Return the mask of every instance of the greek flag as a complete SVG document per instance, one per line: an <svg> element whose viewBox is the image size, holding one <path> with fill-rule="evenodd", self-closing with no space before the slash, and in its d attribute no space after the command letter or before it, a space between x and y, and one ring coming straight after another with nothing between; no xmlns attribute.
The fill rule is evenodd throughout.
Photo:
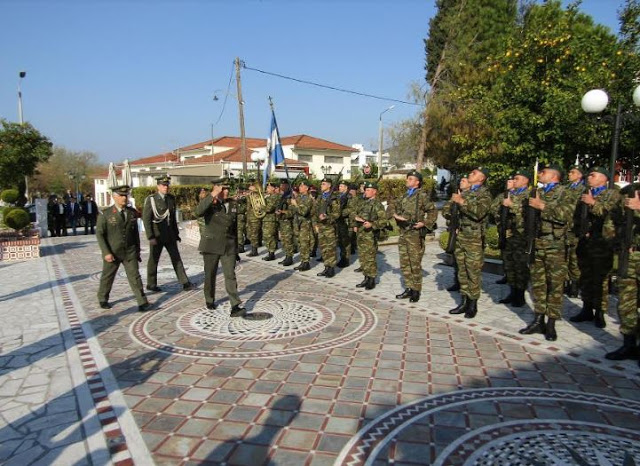
<svg viewBox="0 0 640 466"><path fill-rule="evenodd" d="M270 175L277 165L283 164L288 178L288 170L286 164L283 150L281 144L275 114L272 109L272 115L270 137L267 143L267 147L268 157L263 176L263 187L265 187Z"/></svg>

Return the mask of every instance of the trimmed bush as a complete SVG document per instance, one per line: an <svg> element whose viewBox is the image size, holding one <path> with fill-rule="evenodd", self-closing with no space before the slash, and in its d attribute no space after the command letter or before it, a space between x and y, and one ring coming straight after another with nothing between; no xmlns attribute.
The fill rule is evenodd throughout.
<svg viewBox="0 0 640 466"><path fill-rule="evenodd" d="M18 201L19 193L17 189L6 189L0 193L0 199L4 202L8 204L14 204Z"/></svg>
<svg viewBox="0 0 640 466"><path fill-rule="evenodd" d="M16 208L11 210L8 214L4 216L4 221L5 225L17 231L21 230L30 225L30 220L29 213L23 209L19 208Z"/></svg>
<svg viewBox="0 0 640 466"><path fill-rule="evenodd" d="M485 258L500 258L501 254L498 245L498 236L497 227L494 225L487 227L485 234L485 247L484 251L485 255ZM448 243L449 235L449 231L443 231L439 237L439 245L443 251L447 249L446 248Z"/></svg>

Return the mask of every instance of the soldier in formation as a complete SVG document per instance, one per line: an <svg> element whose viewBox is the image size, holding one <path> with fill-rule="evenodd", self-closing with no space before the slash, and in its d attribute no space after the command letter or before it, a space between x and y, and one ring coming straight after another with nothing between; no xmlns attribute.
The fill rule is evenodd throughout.
<svg viewBox="0 0 640 466"><path fill-rule="evenodd" d="M278 232L282 243L282 248L285 254L285 258L278 263L284 266L288 266L293 265L293 256L295 252L294 233L293 223L294 221L294 211L291 207L291 202L293 191L288 180L285 179L280 182L280 192L278 196L278 204L276 208L276 215Z"/></svg>
<svg viewBox="0 0 640 466"><path fill-rule="evenodd" d="M336 229L335 225L341 213L339 200L333 194L332 183L334 182L329 178L324 178L321 183L321 194L316 201L313 217L313 221L314 229L318 236L318 246L320 249L325 268L316 275L330 278L335 275L335 267L337 263L336 245L337 247Z"/></svg>
<svg viewBox="0 0 640 466"><path fill-rule="evenodd" d="M247 205L247 235L251 245L251 252L246 256L254 257L258 256L258 249L262 232L262 222L265 215L264 211L256 210L256 206L259 206L262 195L260 187L254 183L253 183L248 186Z"/></svg>
<svg viewBox="0 0 640 466"><path fill-rule="evenodd" d="M583 236L582 232L577 230L581 224L580 217L582 210L577 208L579 202L586 189L584 179L586 171L583 167L577 165L570 168L568 175L567 194L570 204L576 207L569 226L567 234L567 252L568 262L567 266L568 274L565 290L568 296L574 298L578 296L580 279L580 270L577 257L577 253L578 239Z"/></svg>
<svg viewBox="0 0 640 466"><path fill-rule="evenodd" d="M277 247L278 240L277 235L277 223L276 212L280 199L280 195L276 192L277 184L269 182L266 187L265 204L265 214L262 220L262 238L267 250L267 255L261 259L267 261L271 261L275 260L275 254Z"/></svg>
<svg viewBox="0 0 640 466"><path fill-rule="evenodd" d="M311 185L308 180L304 180L298 185L299 194L291 200L291 205L295 215L295 221L298 226L298 244L300 256L300 265L294 268L301 272L310 270L310 256L314 243L312 219L314 207L314 201L309 192Z"/></svg>

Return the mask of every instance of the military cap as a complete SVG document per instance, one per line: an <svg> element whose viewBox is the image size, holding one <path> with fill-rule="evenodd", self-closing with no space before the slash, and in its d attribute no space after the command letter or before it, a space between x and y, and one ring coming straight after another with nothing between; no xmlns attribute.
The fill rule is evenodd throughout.
<svg viewBox="0 0 640 466"><path fill-rule="evenodd" d="M349 190L356 190L357 192L358 188L358 185L354 183L351 183L347 186L349 186Z"/></svg>
<svg viewBox="0 0 640 466"><path fill-rule="evenodd" d="M489 171L487 167L483 167L481 166L474 169L480 172L487 178L489 177Z"/></svg>
<svg viewBox="0 0 640 466"><path fill-rule="evenodd" d="M268 186L274 187L275 188L279 186L280 185L276 182L268 182L267 185Z"/></svg>
<svg viewBox="0 0 640 466"><path fill-rule="evenodd" d="M306 179L304 179L299 182L299 185L304 185L308 187L312 187L312 185L310 181Z"/></svg>
<svg viewBox="0 0 640 466"><path fill-rule="evenodd" d="M290 184L289 180L285 178L286 179L281 179L279 184L282 185L286 184L288 185Z"/></svg>
<svg viewBox="0 0 640 466"><path fill-rule="evenodd" d="M532 171L527 169L520 169L516 171L513 176L523 176L530 180L534 179L533 178Z"/></svg>
<svg viewBox="0 0 640 466"><path fill-rule="evenodd" d="M326 177L322 179L322 182L326 182L332 185L333 185L333 180L330 178Z"/></svg>
<svg viewBox="0 0 640 466"><path fill-rule="evenodd" d="M549 165L544 167L543 169L555 170L555 171L559 172L560 176L563 176L564 171L562 167L560 165L556 164L551 164Z"/></svg>
<svg viewBox="0 0 640 466"><path fill-rule="evenodd" d="M116 186L111 188L112 193L117 194L122 196L126 196L129 195L130 189L131 188L127 185L119 185L121 186Z"/></svg>
<svg viewBox="0 0 640 466"><path fill-rule="evenodd" d="M604 175L609 179L611 178L609 171L606 168L602 167L594 167L589 170L589 173L600 173Z"/></svg>
<svg viewBox="0 0 640 466"><path fill-rule="evenodd" d="M368 181L364 184L365 189L370 188L374 189L378 189L378 186L376 182Z"/></svg>
<svg viewBox="0 0 640 466"><path fill-rule="evenodd" d="M343 179L342 179L339 184L342 185L344 185L348 187L349 186L349 182Z"/></svg>
<svg viewBox="0 0 640 466"><path fill-rule="evenodd" d="M421 182L423 181L423 177L421 173L416 170L411 170L406 176L407 178L411 176L414 177L418 178Z"/></svg>
<svg viewBox="0 0 640 466"><path fill-rule="evenodd" d="M156 178L156 181L158 185L170 185L171 177L168 175L163 175L161 176Z"/></svg>
<svg viewBox="0 0 640 466"><path fill-rule="evenodd" d="M586 170L586 168L580 165L574 165L570 167L568 171L575 170L579 171L583 176L587 174L588 174L588 170Z"/></svg>

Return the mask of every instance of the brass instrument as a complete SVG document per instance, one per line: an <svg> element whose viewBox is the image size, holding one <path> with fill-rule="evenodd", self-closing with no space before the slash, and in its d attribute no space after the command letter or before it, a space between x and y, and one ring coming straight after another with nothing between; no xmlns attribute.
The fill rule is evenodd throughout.
<svg viewBox="0 0 640 466"><path fill-rule="evenodd" d="M248 197L252 207L254 216L257 218L263 218L266 214L266 203L262 191L261 186L257 185L257 191L251 191Z"/></svg>

